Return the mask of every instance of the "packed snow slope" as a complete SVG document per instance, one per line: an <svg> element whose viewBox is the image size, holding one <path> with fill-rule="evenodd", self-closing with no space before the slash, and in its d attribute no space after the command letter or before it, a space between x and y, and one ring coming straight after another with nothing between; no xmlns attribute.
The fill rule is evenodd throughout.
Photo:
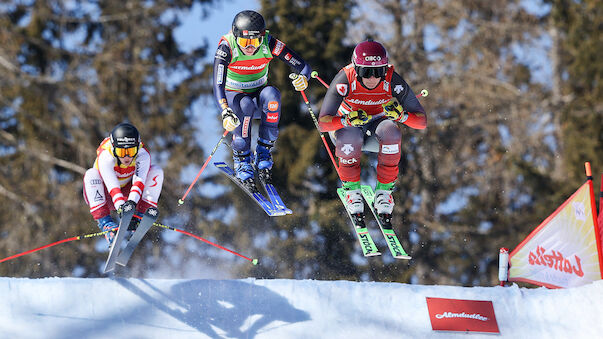
<svg viewBox="0 0 603 339"><path fill-rule="evenodd" d="M515 285L510 287L476 287L426 286L395 283L297 280L188 280L47 278L43 279L0 278L0 338L269 338L448 338L452 337L475 338L479 337L492 338L492 334L473 334L432 331L425 297L432 297L492 301L501 335L505 338L599 338L603 335L603 280L577 288L561 290L519 288Z"/></svg>

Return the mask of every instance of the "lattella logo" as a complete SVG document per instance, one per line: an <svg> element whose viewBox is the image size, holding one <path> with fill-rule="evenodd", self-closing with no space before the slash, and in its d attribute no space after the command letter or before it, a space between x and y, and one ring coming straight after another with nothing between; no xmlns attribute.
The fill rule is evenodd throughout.
<svg viewBox="0 0 603 339"><path fill-rule="evenodd" d="M478 313L468 314L464 313L466 312L458 313L449 312L445 312L441 314L437 314L434 316L438 319L449 318L463 318L474 319L482 321L487 321L490 319Z"/></svg>

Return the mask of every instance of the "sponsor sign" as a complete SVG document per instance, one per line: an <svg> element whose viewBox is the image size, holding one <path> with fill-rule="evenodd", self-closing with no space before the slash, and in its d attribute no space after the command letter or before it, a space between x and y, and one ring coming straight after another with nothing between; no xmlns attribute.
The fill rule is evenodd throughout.
<svg viewBox="0 0 603 339"><path fill-rule="evenodd" d="M382 150L381 150L383 154L395 154L399 153L399 148L398 144L393 144L389 145L383 144L382 146Z"/></svg>
<svg viewBox="0 0 603 339"><path fill-rule="evenodd" d="M526 282L551 288L566 288L584 285L602 279L601 264L599 260L598 241L599 237L596 225L596 213L594 207L594 198L591 193L590 187L591 183L587 182L567 200L539 226L509 255L510 267L508 274L508 280Z"/></svg>
<svg viewBox="0 0 603 339"><path fill-rule="evenodd" d="M279 40L277 38L275 47L272 52L273 55L279 56L283 50L285 46L285 44Z"/></svg>
<svg viewBox="0 0 603 339"><path fill-rule="evenodd" d="M279 106L279 102L277 101L270 101L267 106L269 111L277 111Z"/></svg>
<svg viewBox="0 0 603 339"><path fill-rule="evenodd" d="M251 117L247 116L244 119L242 129L242 136L243 138L247 138L249 135L249 131L251 119Z"/></svg>
<svg viewBox="0 0 603 339"><path fill-rule="evenodd" d="M493 333L500 333L491 301L462 300L458 299L450 299L426 297L429 314L433 330L442 331L482 332Z"/></svg>
<svg viewBox="0 0 603 339"><path fill-rule="evenodd" d="M267 116L266 120L268 121L266 122L271 122L273 123L278 121L279 117L279 116L278 112L268 112L266 116Z"/></svg>

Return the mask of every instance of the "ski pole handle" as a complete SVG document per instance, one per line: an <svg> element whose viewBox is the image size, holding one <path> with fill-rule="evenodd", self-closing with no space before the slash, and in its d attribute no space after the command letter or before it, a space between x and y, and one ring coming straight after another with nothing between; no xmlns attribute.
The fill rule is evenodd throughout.
<svg viewBox="0 0 603 339"><path fill-rule="evenodd" d="M318 76L318 72L316 71L312 71L311 73L311 77L316 79L328 89L329 87L329 85Z"/></svg>

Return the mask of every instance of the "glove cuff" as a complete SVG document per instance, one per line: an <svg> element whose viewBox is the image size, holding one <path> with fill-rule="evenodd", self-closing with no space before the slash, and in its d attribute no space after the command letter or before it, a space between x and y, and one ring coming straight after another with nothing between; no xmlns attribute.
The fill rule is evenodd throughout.
<svg viewBox="0 0 603 339"><path fill-rule="evenodd" d="M344 127L348 127L352 125L348 122L348 121L346 117L347 116L342 116L341 119L341 123Z"/></svg>
<svg viewBox="0 0 603 339"><path fill-rule="evenodd" d="M400 123L404 123L408 118L409 116L407 112L403 112L403 114L399 117L397 121Z"/></svg>

